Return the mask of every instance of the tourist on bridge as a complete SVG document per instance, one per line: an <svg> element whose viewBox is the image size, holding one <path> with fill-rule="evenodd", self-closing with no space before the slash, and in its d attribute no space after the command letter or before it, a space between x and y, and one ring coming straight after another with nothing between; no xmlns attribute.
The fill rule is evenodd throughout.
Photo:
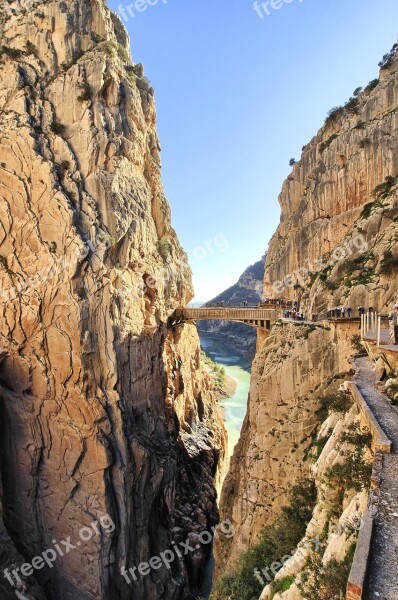
<svg viewBox="0 0 398 600"><path fill-rule="evenodd" d="M351 318L352 312L352 311L351 307L347 307L347 314L348 318Z"/></svg>
<svg viewBox="0 0 398 600"><path fill-rule="evenodd" d="M344 306L341 306L341 318L345 318L345 312L346 310Z"/></svg>
<svg viewBox="0 0 398 600"><path fill-rule="evenodd" d="M360 317L365 314L365 308L363 306L359 306L361 307L358 307L358 312Z"/></svg>
<svg viewBox="0 0 398 600"><path fill-rule="evenodd" d="M398 304L394 304L392 312L389 314L390 332L390 337L394 337L395 341L395 345L398 345Z"/></svg>

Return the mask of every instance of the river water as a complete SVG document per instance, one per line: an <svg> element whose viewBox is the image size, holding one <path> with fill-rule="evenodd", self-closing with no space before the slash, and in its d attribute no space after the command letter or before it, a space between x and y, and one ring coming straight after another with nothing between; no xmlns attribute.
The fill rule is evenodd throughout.
<svg viewBox="0 0 398 600"><path fill-rule="evenodd" d="M247 402L250 384L250 372L251 364L242 357L233 349L229 346L218 340L201 335L200 338L202 348L211 359L224 367L227 374L237 382L237 387L233 397L219 403L224 410L224 415L226 428L228 432L229 444L229 455L231 456L234 448L239 438L240 432L247 409Z"/></svg>
<svg viewBox="0 0 398 600"><path fill-rule="evenodd" d="M240 432L247 409L247 403L250 384L250 372L251 364L242 357L233 349L229 346L215 339L201 335L200 338L202 348L211 359L224 367L227 374L237 382L237 386L233 397L219 403L223 407L224 411L225 426L228 432L228 444L229 456L232 456L233 450L239 438ZM204 576L202 592L202 598L208 599L211 591L214 566L214 559L212 558L208 564Z"/></svg>

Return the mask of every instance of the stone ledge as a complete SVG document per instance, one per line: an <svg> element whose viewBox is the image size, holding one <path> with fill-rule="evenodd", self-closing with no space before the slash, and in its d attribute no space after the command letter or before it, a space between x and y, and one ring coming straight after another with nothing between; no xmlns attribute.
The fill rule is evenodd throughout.
<svg viewBox="0 0 398 600"><path fill-rule="evenodd" d="M351 569L347 586L346 599L349 600L361 600L364 592L368 568L368 563L373 533L374 519L372 510L369 507L367 512L363 518L363 526L359 533L357 544L352 567Z"/></svg>
<svg viewBox="0 0 398 600"><path fill-rule="evenodd" d="M390 454L392 450L392 443L379 424L358 388L354 382L344 382L344 389L348 392L350 392L354 399L372 434L374 441L374 450Z"/></svg>

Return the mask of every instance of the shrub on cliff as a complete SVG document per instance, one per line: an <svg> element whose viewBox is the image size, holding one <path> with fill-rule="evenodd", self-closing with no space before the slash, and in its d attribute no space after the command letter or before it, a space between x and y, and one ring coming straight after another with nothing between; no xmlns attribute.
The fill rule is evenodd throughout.
<svg viewBox="0 0 398 600"><path fill-rule="evenodd" d="M259 536L260 540L257 544L253 545L241 554L238 560L235 573L227 576L216 582L209 600L227 600L231 597L235 600L257 600L264 586L256 577L255 572L265 570L269 567L294 551L297 545L304 535L312 514L317 498L315 483L311 480L300 483L292 489L290 505L283 508L281 517L272 525L265 527ZM281 562L279 568L283 567Z"/></svg>
<svg viewBox="0 0 398 600"><path fill-rule="evenodd" d="M346 414L351 407L353 402L352 397L348 394L341 391L337 391L336 393L322 397L320 400L321 405L316 414L321 422L325 421L328 416L331 412Z"/></svg>
<svg viewBox="0 0 398 600"><path fill-rule="evenodd" d="M163 237L159 240L158 245L158 251L160 255L163 259L166 259L170 254L170 250L171 248L170 243L167 237Z"/></svg>
<svg viewBox="0 0 398 600"><path fill-rule="evenodd" d="M307 562L307 571L303 574L302 579L301 591L306 600L332 600L346 597L346 589L351 568L355 552L356 545L352 544L348 550L344 559L340 561L333 559L324 565L322 561L322 552L316 552L310 556Z"/></svg>
<svg viewBox="0 0 398 600"><path fill-rule="evenodd" d="M394 44L394 45L389 53L385 54L379 64L380 69L383 70L388 68L392 65L393 59L398 49L398 44Z"/></svg>

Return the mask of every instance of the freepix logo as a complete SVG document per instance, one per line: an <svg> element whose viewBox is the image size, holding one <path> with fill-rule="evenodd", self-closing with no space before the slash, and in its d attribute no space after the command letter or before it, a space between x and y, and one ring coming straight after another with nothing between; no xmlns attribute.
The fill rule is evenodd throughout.
<svg viewBox="0 0 398 600"><path fill-rule="evenodd" d="M272 11L277 11L284 7L285 4L290 4L297 1L301 3L304 1L302 0L267 0L261 3L257 0L253 4L253 9L261 20L272 15Z"/></svg>

